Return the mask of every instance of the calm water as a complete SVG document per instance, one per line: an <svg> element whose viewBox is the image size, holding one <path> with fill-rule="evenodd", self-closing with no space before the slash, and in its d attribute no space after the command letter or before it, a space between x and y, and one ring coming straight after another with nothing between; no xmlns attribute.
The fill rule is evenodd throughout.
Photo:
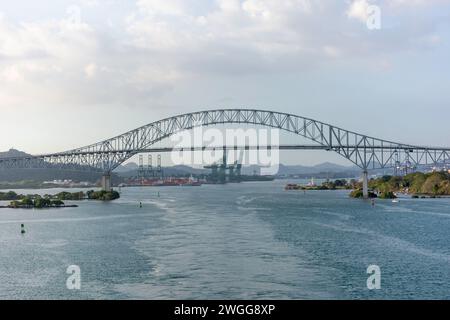
<svg viewBox="0 0 450 320"><path fill-rule="evenodd" d="M0 298L89 299L259 299L366 299L370 298L433 299L450 297L450 199L401 199L400 203L378 200L375 207L366 202L348 198L347 191L287 192L282 189L286 181L221 186L146 188L122 189L122 198L112 203L80 202L80 207L55 210L0 210ZM82 288L78 292L66 289L66 267L77 264L81 268ZM380 265L382 275L381 291L368 291L366 268L372 264ZM23 237L20 233L20 223L25 223L27 232ZM40 193L55 193L59 190L44 190ZM138 201L143 201L143 208L139 208Z"/></svg>

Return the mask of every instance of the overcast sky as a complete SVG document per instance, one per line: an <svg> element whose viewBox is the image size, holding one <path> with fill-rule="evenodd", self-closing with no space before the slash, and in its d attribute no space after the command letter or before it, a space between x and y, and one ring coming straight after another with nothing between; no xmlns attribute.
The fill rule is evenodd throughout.
<svg viewBox="0 0 450 320"><path fill-rule="evenodd" d="M110 0L54 1L0 0L0 150L6 150L12 147L35 154L60 151L92 143L124 132L171 115L198 110L231 107L271 109L305 116L371 135L407 143L450 146L450 44L450 0L381 0L377 1L283 0ZM381 30L368 30L367 24L369 3L381 7ZM306 162L320 162L318 158L309 153Z"/></svg>

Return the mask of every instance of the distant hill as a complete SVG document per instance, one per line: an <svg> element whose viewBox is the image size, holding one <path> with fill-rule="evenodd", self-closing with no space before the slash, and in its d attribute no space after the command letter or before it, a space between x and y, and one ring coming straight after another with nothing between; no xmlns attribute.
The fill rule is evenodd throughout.
<svg viewBox="0 0 450 320"><path fill-rule="evenodd" d="M313 166L291 165L286 165L280 164L278 172L278 175L306 175L323 173L324 174L328 173L332 175L336 173L343 173L352 174L360 171L356 168L351 166L344 166L327 162ZM197 175L210 173L210 170L193 168L188 166L180 165L169 167L163 167L165 175L187 175L192 174ZM138 175L138 165L133 162L120 166L114 171L119 175L123 177L130 177ZM247 175L260 174L262 167L257 165L252 165L242 167L242 174Z"/></svg>
<svg viewBox="0 0 450 320"><path fill-rule="evenodd" d="M73 171L48 168L43 169L0 169L0 182L34 181L39 182L57 179L58 180L62 180L67 179L75 181L84 181L95 182L99 181L101 177L101 173L82 171ZM11 149L5 152L0 152L0 158L23 157L32 156L25 152L14 149ZM114 181L122 181L115 173L113 176Z"/></svg>
<svg viewBox="0 0 450 320"><path fill-rule="evenodd" d="M4 152L0 152L0 158L4 158L19 157L26 157L31 156L31 155L21 151L15 149L11 149L8 151Z"/></svg>
<svg viewBox="0 0 450 320"><path fill-rule="evenodd" d="M18 169L11 169L9 170L0 170L0 181L9 181L32 180L40 181L58 179L71 179L75 181L90 181L92 182L100 180L101 174L78 171L69 171L53 169L28 169L24 170ZM344 166L329 162L325 162L320 164L311 166L297 165L286 165L280 164L277 176L293 176L308 177L313 176L334 178L356 176L360 175L361 170L355 166ZM180 176L209 174L212 170L194 168L182 165L167 167L163 168L165 176ZM114 172L115 180L119 181L124 178L137 176L139 167L135 162L129 162L118 167ZM13 157L20 157L31 156L28 153L15 149L11 149L5 152L0 152L0 158ZM253 165L251 166L244 166L241 173L245 175L261 174L261 166ZM374 174L380 171L373 171Z"/></svg>
<svg viewBox="0 0 450 320"><path fill-rule="evenodd" d="M355 167L349 166L349 167L331 163L324 163L312 166L292 165L286 165L280 164L279 166L278 175L302 175L307 174L330 173L349 173L357 171ZM259 174L261 167L253 165L255 166L249 166L242 169L243 174L252 174L255 172Z"/></svg>
<svg viewBox="0 0 450 320"><path fill-rule="evenodd" d="M138 164L137 164L133 162L130 162L124 165L118 165L120 166L115 169L116 174L117 173L124 173L136 170L138 170Z"/></svg>
<svg viewBox="0 0 450 320"><path fill-rule="evenodd" d="M345 166L332 163L328 162L324 162L324 163L313 166L312 168L316 169L314 170L333 172L339 172L351 170L355 169L354 167L350 166Z"/></svg>
<svg viewBox="0 0 450 320"><path fill-rule="evenodd" d="M202 169L198 169L187 166L181 165L176 165L178 166L166 167L162 168L165 176L179 176L192 175L190 174L197 175L206 174L210 173L210 170ZM134 168L134 165L128 166L121 166L115 171L119 176L124 177L133 177L139 175L138 167L135 163L136 168L131 170L124 170L127 168Z"/></svg>

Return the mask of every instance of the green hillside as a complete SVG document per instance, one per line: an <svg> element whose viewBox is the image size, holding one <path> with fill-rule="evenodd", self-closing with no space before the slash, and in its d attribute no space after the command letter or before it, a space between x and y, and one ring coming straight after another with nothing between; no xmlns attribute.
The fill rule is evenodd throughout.
<svg viewBox="0 0 450 320"><path fill-rule="evenodd" d="M414 195L442 196L446 196L450 195L450 174L447 172L435 172L431 173L415 173L409 174L403 177L385 176L381 178L371 180L369 183L369 188L379 193L402 192Z"/></svg>

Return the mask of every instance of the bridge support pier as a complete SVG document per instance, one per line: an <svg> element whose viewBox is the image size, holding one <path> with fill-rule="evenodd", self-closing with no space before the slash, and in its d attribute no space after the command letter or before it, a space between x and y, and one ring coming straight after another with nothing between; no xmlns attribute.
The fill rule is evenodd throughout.
<svg viewBox="0 0 450 320"><path fill-rule="evenodd" d="M368 183L368 172L369 171L365 170L363 172L363 178L362 176L363 182L363 195L364 199L368 199L369 198Z"/></svg>
<svg viewBox="0 0 450 320"><path fill-rule="evenodd" d="M102 190L107 191L109 191L108 192L112 190L111 185L111 174L109 173L105 173L102 177L101 182L101 186Z"/></svg>

